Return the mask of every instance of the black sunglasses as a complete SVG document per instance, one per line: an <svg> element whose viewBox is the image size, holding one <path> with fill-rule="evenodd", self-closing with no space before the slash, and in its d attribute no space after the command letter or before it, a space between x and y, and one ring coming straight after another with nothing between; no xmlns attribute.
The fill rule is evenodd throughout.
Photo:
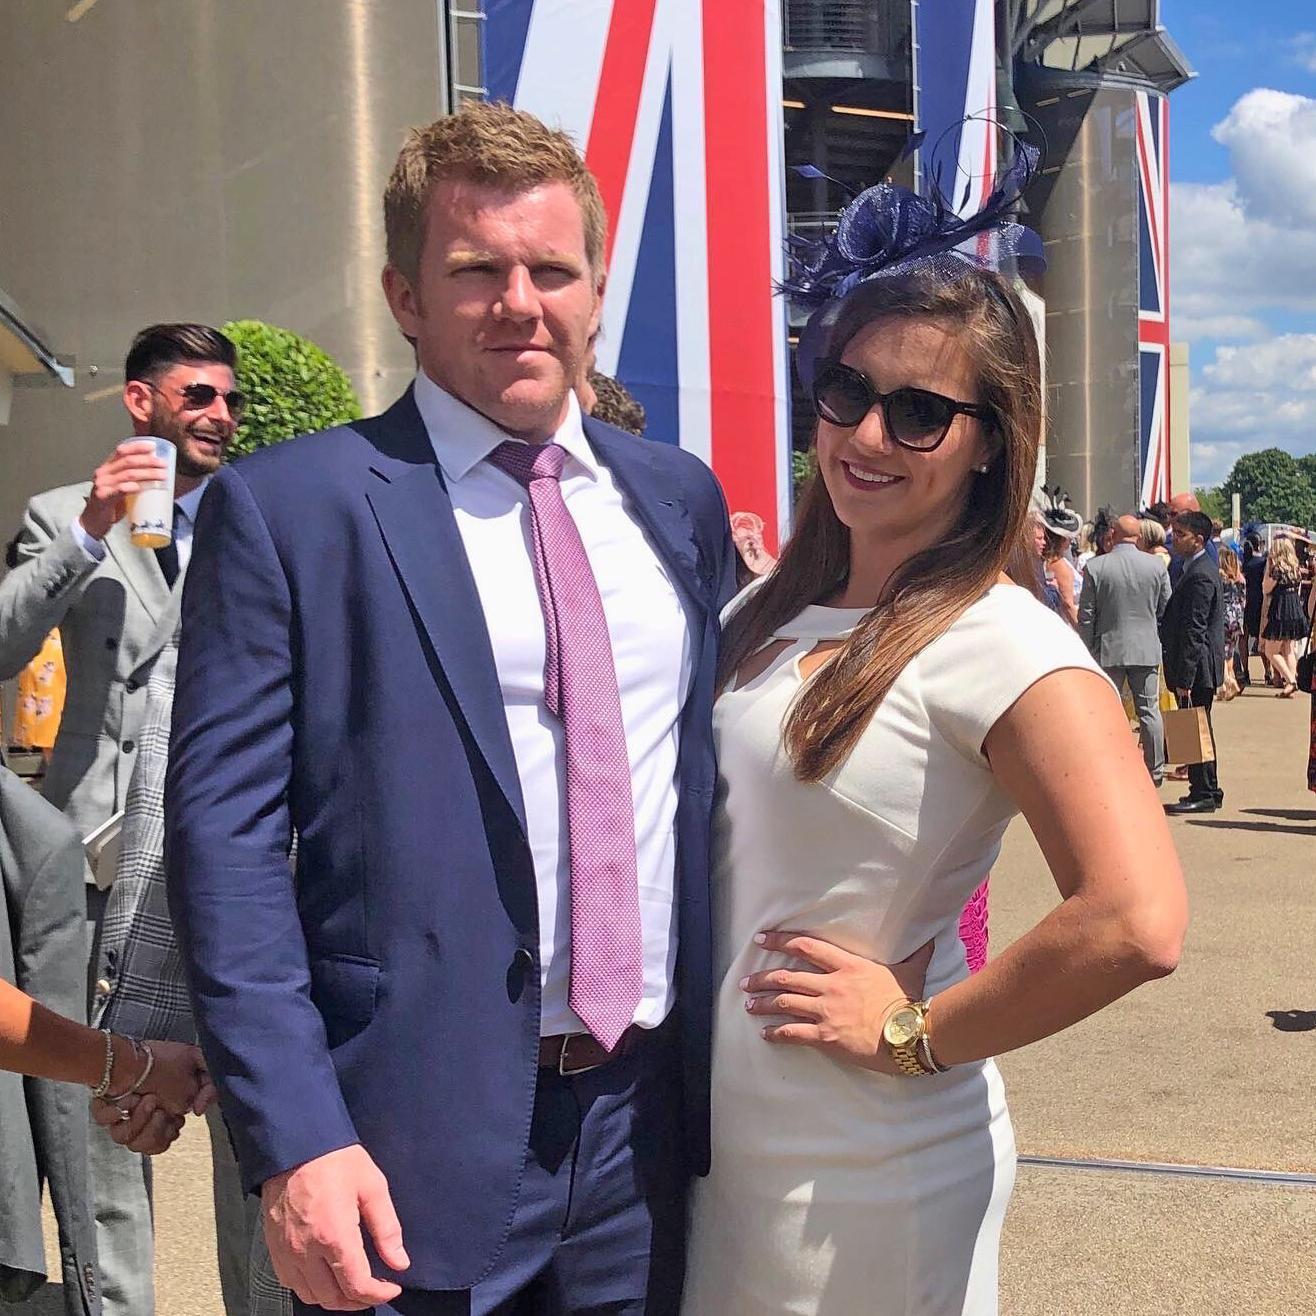
<svg viewBox="0 0 1316 1316"><path fill-rule="evenodd" d="M943 442L956 415L962 414L988 422L994 422L995 414L990 407L958 401L928 390L904 386L885 394L878 391L861 371L834 361L821 363L815 376L812 392L813 407L819 418L842 428L856 428L875 405L881 405L887 432L900 445L916 451L933 451Z"/></svg>
<svg viewBox="0 0 1316 1316"><path fill-rule="evenodd" d="M238 420L244 412L247 404L247 396L239 390L222 391L210 384L195 382L180 387L179 391L186 410L203 410L212 405L216 398L222 396L229 412L234 420ZM162 389L148 382L148 387L163 396L167 396Z"/></svg>

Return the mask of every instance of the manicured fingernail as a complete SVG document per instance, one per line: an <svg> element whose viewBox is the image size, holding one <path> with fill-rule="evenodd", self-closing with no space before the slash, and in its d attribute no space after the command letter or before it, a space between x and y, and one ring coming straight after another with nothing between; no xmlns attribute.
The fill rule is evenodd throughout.
<svg viewBox="0 0 1316 1316"><path fill-rule="evenodd" d="M765 945L767 941L767 933L761 932L755 935L754 940L756 944Z"/></svg>
<svg viewBox="0 0 1316 1316"><path fill-rule="evenodd" d="M761 1037L767 1040L770 1036L770 1031L768 1027L761 1028Z"/></svg>
<svg viewBox="0 0 1316 1316"><path fill-rule="evenodd" d="M744 1001L744 1007L747 1012L752 1012L754 1007L754 997L747 997Z"/></svg>
<svg viewBox="0 0 1316 1316"><path fill-rule="evenodd" d="M739 985L742 990L748 990L750 980L748 976L740 980Z"/></svg>

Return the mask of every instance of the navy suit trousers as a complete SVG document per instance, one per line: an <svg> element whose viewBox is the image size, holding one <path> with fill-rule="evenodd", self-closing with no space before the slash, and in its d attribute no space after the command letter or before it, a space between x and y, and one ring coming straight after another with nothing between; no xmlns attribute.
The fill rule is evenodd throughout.
<svg viewBox="0 0 1316 1316"><path fill-rule="evenodd" d="M681 1069L675 1020L670 1020L625 1055L584 1074L566 1078L549 1069L540 1070L524 1176L507 1243L492 1274L467 1292L407 1291L390 1305L376 1308L376 1316L654 1316L676 1316L684 1277L687 1178L681 1153ZM298 1314L319 1313L323 1309L295 1303Z"/></svg>

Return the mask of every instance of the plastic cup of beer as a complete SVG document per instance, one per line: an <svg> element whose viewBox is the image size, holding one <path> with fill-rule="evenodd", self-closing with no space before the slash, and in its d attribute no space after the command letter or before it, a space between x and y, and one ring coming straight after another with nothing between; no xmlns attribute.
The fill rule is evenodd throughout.
<svg viewBox="0 0 1316 1316"><path fill-rule="evenodd" d="M154 456L168 464L167 477L143 487L139 492L126 498L131 543L136 547L151 549L167 547L172 541L176 450L173 444L162 438L144 435L140 441L154 444Z"/></svg>

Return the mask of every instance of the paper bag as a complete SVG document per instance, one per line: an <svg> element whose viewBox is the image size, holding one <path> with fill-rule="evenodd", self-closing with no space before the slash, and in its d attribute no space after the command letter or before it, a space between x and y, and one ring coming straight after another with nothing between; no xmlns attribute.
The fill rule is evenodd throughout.
<svg viewBox="0 0 1316 1316"><path fill-rule="evenodd" d="M1164 711L1162 715L1167 751L1167 761L1172 764L1197 764L1215 760L1215 750L1205 708L1191 707Z"/></svg>

